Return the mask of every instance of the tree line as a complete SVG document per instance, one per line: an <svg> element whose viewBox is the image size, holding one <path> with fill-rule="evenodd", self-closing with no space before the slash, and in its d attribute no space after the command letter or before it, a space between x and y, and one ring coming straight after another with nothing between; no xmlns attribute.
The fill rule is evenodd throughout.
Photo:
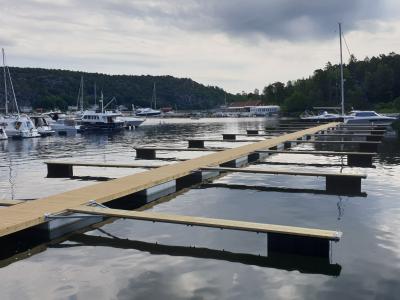
<svg viewBox="0 0 400 300"><path fill-rule="evenodd" d="M387 55L383 54L362 60L357 60L355 56L351 56L349 62L344 65L344 94L346 110L357 109L363 110L370 109L387 112L400 112L400 55L392 52ZM259 96L265 103L276 104L281 106L283 110L289 113L297 113L320 106L340 106L340 65L328 62L323 69L318 69L309 77L293 81L289 81L285 84L281 82L276 82L265 86L261 95ZM246 95L249 99L257 96L252 93Z"/></svg>
<svg viewBox="0 0 400 300"><path fill-rule="evenodd" d="M95 93L94 84L97 88L97 100L103 90L105 102L113 97L117 98L114 104L123 105L130 109L132 104L138 107L150 107L154 84L156 85L157 107L171 107L178 110L197 109L208 109L220 106L224 103L225 91L219 87L202 85L188 78L177 78L170 76L157 76L143 75L139 76L121 75L109 75L97 73L87 73L75 71L45 69L37 68L26 68L10 67L15 91L19 106L31 106L35 109L39 108L46 109L57 109L66 110L68 106L76 106L81 79L82 75L84 79L84 103L86 108L94 103ZM4 89L0 89L0 106L4 108ZM235 99L235 95L227 94L230 100ZM9 99L12 92L8 91Z"/></svg>
<svg viewBox="0 0 400 300"><path fill-rule="evenodd" d="M216 86L206 86L187 78L176 78L171 76L129 75L109 75L97 73L86 73L75 71L11 67L10 69L19 106L31 106L35 108L66 110L68 106L76 105L81 76L84 78L84 102L86 107L94 103L94 83L97 87L97 96L102 89L106 100L116 97L116 105L124 105L129 108L132 104L138 107L150 107L154 83L156 84L157 102L157 107L171 107L178 110L205 109L215 108L225 104L225 98L228 103L250 99L262 100L263 104L273 104L280 105L283 111L289 114L297 114L317 106L340 106L340 65L328 62L323 69L316 69L313 74L307 78L289 81L287 83L277 82L265 86L261 93L256 89L252 94L243 92L233 95ZM352 55L348 63L344 65L344 89L346 110L355 109L371 109L387 112L400 111L400 55L392 52L387 55L383 54L362 60L358 60ZM0 98L4 100L4 90L0 88ZM0 107L4 107L4 102L0 100Z"/></svg>

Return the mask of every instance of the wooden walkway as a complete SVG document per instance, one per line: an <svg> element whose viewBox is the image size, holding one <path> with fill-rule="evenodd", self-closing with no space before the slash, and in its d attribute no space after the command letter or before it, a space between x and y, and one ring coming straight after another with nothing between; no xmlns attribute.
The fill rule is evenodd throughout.
<svg viewBox="0 0 400 300"><path fill-rule="evenodd" d="M226 229L262 233L276 233L288 235L292 235L323 239L334 241L338 241L343 236L341 232L335 231L298 227L278 225L231 220L189 216L165 214L166 213L161 213L137 211L133 211L85 206L80 206L80 207L68 209L71 212L90 214L112 217L117 217L127 219L131 219L156 222L179 224Z"/></svg>
<svg viewBox="0 0 400 300"><path fill-rule="evenodd" d="M134 193L190 174L195 170L209 166L215 166L246 156L259 150L268 149L288 141L297 139L309 134L313 134L331 127L338 125L340 123L331 123L292 133L283 135L259 142L241 146L236 148L210 154L182 162L172 164L147 171L139 174L135 174L73 190L31 201L5 208L0 209L0 236L4 236L46 222L45 214L58 214L71 208L86 204L93 200L99 203L105 203Z"/></svg>

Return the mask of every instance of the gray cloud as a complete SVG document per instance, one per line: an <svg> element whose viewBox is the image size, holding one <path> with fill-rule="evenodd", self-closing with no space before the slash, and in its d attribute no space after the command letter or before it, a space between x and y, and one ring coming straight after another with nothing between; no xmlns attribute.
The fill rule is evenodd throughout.
<svg viewBox="0 0 400 300"><path fill-rule="evenodd" d="M235 37L246 37L250 38L261 37L272 39L292 40L323 39L331 38L335 33L336 24L339 20L344 23L347 31L357 29L363 21L376 20L386 17L388 9L386 4L391 1L361 0L279 0L177 0L162 1L158 0L144 1L112 1L102 0L101 8L129 18L142 20L163 26L171 26L186 31L220 32ZM97 0L94 4L99 5Z"/></svg>

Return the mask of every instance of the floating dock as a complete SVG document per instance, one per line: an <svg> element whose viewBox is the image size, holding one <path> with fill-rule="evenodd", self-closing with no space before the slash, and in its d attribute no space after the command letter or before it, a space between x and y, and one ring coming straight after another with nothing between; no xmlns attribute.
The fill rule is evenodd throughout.
<svg viewBox="0 0 400 300"><path fill-rule="evenodd" d="M300 172L245 169L239 167L258 160L266 153L286 153L279 150L293 143L310 142L328 143L324 141L305 141L307 136L325 133L336 128L341 123L328 123L259 141L246 140L249 144L230 149L224 148L204 148L204 139L188 141L190 148L146 147L136 148L136 158L154 159L156 151L212 151L215 152L192 159L165 165L75 162L47 162L47 167L51 166L53 174L65 172L72 175L72 166L138 168L152 168L151 170L100 183L32 201L11 203L7 207L0 209L0 238L26 230L49 230L58 226L64 226L67 219L87 220L86 226L102 220L106 217L118 217L158 222L162 222L257 232L268 234L268 250L275 251L311 255L326 256L329 251L329 241L338 241L341 235L339 231L255 223L242 221L171 215L122 210L118 210L112 205L117 201L130 202L133 196L145 193L150 201L197 183L201 183L208 176L216 176L221 172L241 172L267 174L311 176L326 176L326 189L336 190L344 186L350 186L360 192L362 179L366 176L362 174L337 174L317 172ZM370 158L374 153L364 153L313 151L317 155L349 155L357 155ZM236 141L237 134L224 134L222 142L229 140ZM342 141L329 141L328 144L347 144ZM68 227L70 231L77 230L69 220ZM87 206L106 204L112 208ZM377 146L378 142L362 141L356 143L369 143Z"/></svg>

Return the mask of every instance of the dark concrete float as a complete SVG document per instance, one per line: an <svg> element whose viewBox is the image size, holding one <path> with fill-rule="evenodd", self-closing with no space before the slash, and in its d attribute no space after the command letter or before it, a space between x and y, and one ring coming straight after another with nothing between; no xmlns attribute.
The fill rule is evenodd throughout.
<svg viewBox="0 0 400 300"><path fill-rule="evenodd" d="M350 166L360 166L358 167L372 166L372 158L378 153L370 152L350 152L328 151L299 151L291 150L293 151L281 150L261 150L257 153L261 153L278 154L278 153L285 154L300 154L315 155L338 156L347 156L347 165Z"/></svg>
<svg viewBox="0 0 400 300"><path fill-rule="evenodd" d="M48 161L44 163L47 165L47 172L48 170L47 177L50 178L66 178L73 177L73 166L96 167L101 167L122 168L155 168L167 165L166 164L160 165L148 165L128 163L104 163L98 162L100 163L90 162L79 162L57 161Z"/></svg>
<svg viewBox="0 0 400 300"><path fill-rule="evenodd" d="M247 142L251 143L252 142L257 142L262 141L265 139L259 140L244 140L230 139L216 140L218 139L203 139L200 138L196 139L189 139L188 142L188 148L205 148L205 142Z"/></svg>
<svg viewBox="0 0 400 300"><path fill-rule="evenodd" d="M235 168L213 167L205 167L201 169L204 170L210 171L229 172L245 173L258 174L286 175L303 176L307 176L326 177L326 191L331 192L340 192L361 193L361 179L365 179L367 175L363 174L328 173L324 172L300 172L296 171L274 170L256 169L248 168Z"/></svg>
<svg viewBox="0 0 400 300"><path fill-rule="evenodd" d="M379 134L375 134L365 133L366 134L358 133L329 133L325 134L314 134L310 136L319 137L340 137L344 138L357 137L365 137L366 141L380 141L383 139L383 135Z"/></svg>
<svg viewBox="0 0 400 300"><path fill-rule="evenodd" d="M298 227L259 223L231 220L189 216L175 215L160 213L136 211L130 211L115 209L91 207L87 206L80 206L75 208L69 208L68 211L74 213L94 214L94 215L146 221L167 223L216 228L260 233L264 233L268 234L268 252L277 252L326 257L329 256L329 241L339 241L342 235L340 231L335 231Z"/></svg>
<svg viewBox="0 0 400 300"><path fill-rule="evenodd" d="M382 142L376 141L325 141L305 140L290 140L285 142L285 147L289 147L293 143L307 143L318 144L337 145L341 145L339 144L346 145L358 145L359 147L359 151L364 152L376 152L378 148L378 145Z"/></svg>
<svg viewBox="0 0 400 300"><path fill-rule="evenodd" d="M188 152L197 151L214 151L216 152L220 151L227 150L227 148L200 148L202 147L196 148L170 148L154 147L150 147L146 148L145 147L141 148L135 148L136 154L136 158L143 159L156 159L156 151L190 151Z"/></svg>

